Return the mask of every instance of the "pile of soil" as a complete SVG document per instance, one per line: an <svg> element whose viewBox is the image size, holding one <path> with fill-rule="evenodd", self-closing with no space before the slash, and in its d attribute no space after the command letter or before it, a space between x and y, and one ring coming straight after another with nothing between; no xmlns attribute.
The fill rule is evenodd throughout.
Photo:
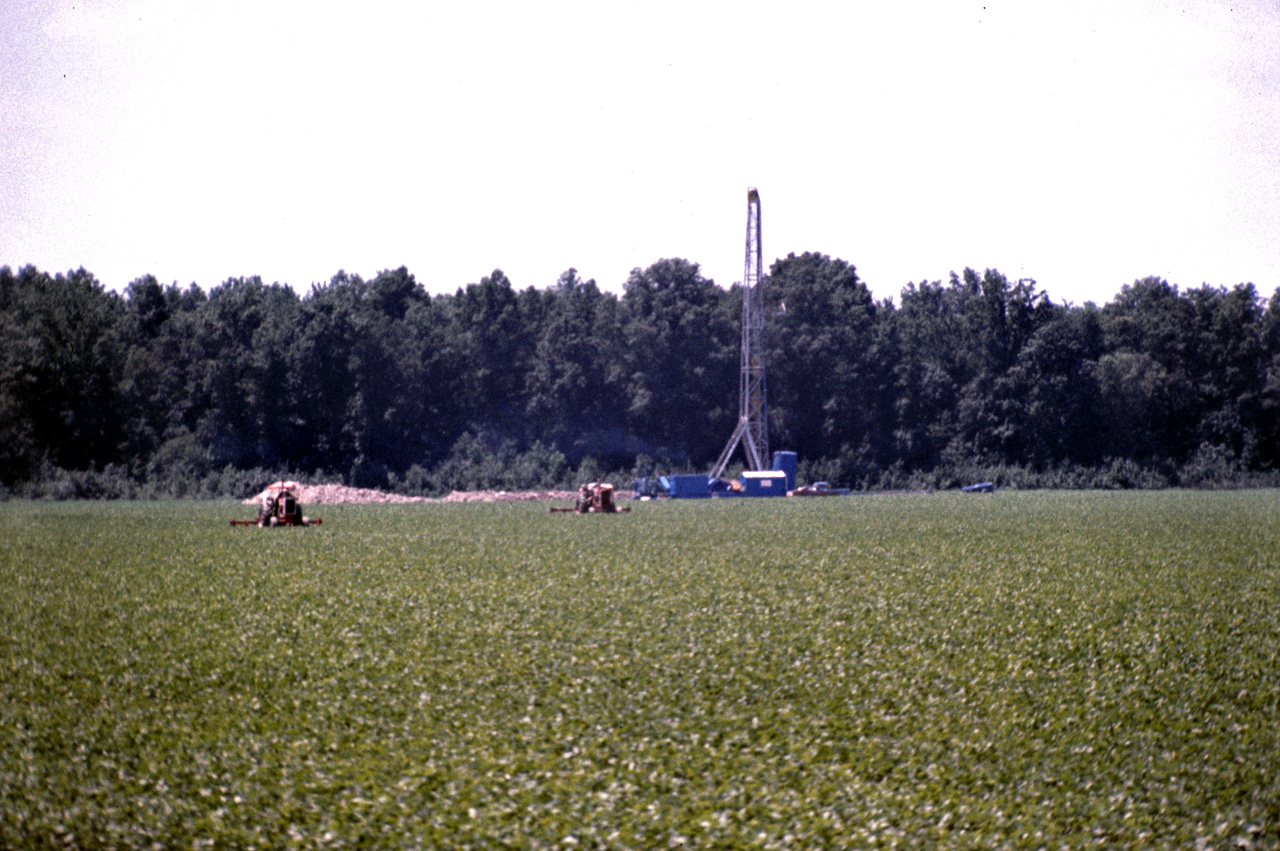
<svg viewBox="0 0 1280 851"><path fill-rule="evenodd" d="M438 499L429 499L424 501L445 502L505 502L547 500L566 500L573 501L576 497L576 491L548 490L544 491L520 491L516 492L500 491L453 491L448 496Z"/></svg>
<svg viewBox="0 0 1280 851"><path fill-rule="evenodd" d="M505 491L454 491L444 498L431 498L401 495L370 489L350 487L332 484L317 485L300 485L296 490L296 496L302 505L346 503L368 504L373 503L443 503L466 502L507 502L537 500L573 500L577 492L556 490L511 492ZM266 490L244 500L243 504L258 504L266 494Z"/></svg>

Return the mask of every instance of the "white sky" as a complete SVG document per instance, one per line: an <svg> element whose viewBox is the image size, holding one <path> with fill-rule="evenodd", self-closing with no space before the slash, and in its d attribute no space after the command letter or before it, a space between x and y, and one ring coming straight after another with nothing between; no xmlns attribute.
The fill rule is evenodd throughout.
<svg viewBox="0 0 1280 851"><path fill-rule="evenodd" d="M1105 303L1133 279L1154 273L1184 287L1253 281L1265 297L1280 286L1280 3L1275 0L939 0L935 2L474 2L177 2L173 0L24 0L0 8L0 264L57 272L83 266L114 290L143 275L208 289L230 277L255 274L305 291L342 269L367 277L404 264L431 292L450 292L501 267L518 287L548 287L569 267L617 292L630 271L665 257L689 258L722 287L742 278L747 187L761 191L765 260L811 249L847 260L879 297L895 296L907 282L940 279L967 266L1036 279L1055 301Z"/></svg>

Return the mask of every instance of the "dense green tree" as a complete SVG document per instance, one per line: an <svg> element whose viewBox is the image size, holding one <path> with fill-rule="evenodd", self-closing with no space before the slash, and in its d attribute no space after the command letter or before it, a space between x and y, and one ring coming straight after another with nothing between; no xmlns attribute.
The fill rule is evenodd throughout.
<svg viewBox="0 0 1280 851"><path fill-rule="evenodd" d="M467 364L467 381L458 402L474 429L481 429L512 438L521 437L526 429L525 412L527 408L526 374L537 339L537 330L527 320L527 313L537 313L537 300L526 297L523 304L506 275L500 270L494 270L492 274L460 290L449 301L452 323L450 334L452 344L458 348Z"/></svg>
<svg viewBox="0 0 1280 851"><path fill-rule="evenodd" d="M1056 310L1045 294L1038 291L1035 281L1026 278L1011 284L998 270L987 269L980 279L973 269L965 269L962 276L951 275L951 287L957 296L956 302L961 312L962 344L970 359L969 368L971 376L983 373L999 375L1014 364L1022 348L1040 326L1055 317Z"/></svg>
<svg viewBox="0 0 1280 851"><path fill-rule="evenodd" d="M766 287L769 302L767 376L771 417L771 438L775 448L788 448L807 458L831 457L850 447L860 448L866 460L882 460L891 438L887 391L891 381L881 328L877 328L879 307L850 264L815 252L778 259L771 268Z"/></svg>
<svg viewBox="0 0 1280 851"><path fill-rule="evenodd" d="M464 350L452 341L453 322L451 296L415 300L406 312L403 327L406 342L402 351L405 387L405 392L415 397L413 416L417 416L415 450L420 453L413 463L429 465L447 456L451 448L470 426L470 412L457 402L464 398L470 383L470 365Z"/></svg>
<svg viewBox="0 0 1280 851"><path fill-rule="evenodd" d="M1086 465L1099 464L1105 457L1105 439L1099 428L1100 402L1096 377L1096 363L1103 350L1098 308L1089 304L1079 309L1056 308L1054 318L1041 324L1019 352L1017 360L1000 380L999 393L1019 427L1017 460L1042 466L1066 461Z"/></svg>
<svg viewBox="0 0 1280 851"><path fill-rule="evenodd" d="M664 457L698 466L711 465L731 433L737 413L737 370L740 335L736 326L728 324L721 302L729 296L701 275L698 265L682 259L663 259L644 270L634 269L627 280L619 309L619 336L622 346L620 384L626 403L626 423L642 450L655 457Z"/></svg>
<svg viewBox="0 0 1280 851"><path fill-rule="evenodd" d="M212 289L193 331L198 354L191 377L197 418L195 431L198 442L208 450L211 466L276 466L287 464L297 440L289 387L290 352L298 320L299 298L291 288L277 283L267 286L256 276L248 278L233 278Z"/></svg>
<svg viewBox="0 0 1280 851"><path fill-rule="evenodd" d="M962 355L962 327L956 287L947 288L937 281L908 284L902 291L892 326L893 347L897 354L893 367L894 430L894 455L909 469L931 469L939 463L945 449L956 438L957 424L956 411L960 390L969 380L970 372Z"/></svg>
<svg viewBox="0 0 1280 851"><path fill-rule="evenodd" d="M1265 428L1262 401L1266 380L1266 360L1262 328L1263 304L1252 284L1243 284L1230 289L1203 286L1188 292L1187 297L1194 309L1195 327L1192 342L1193 357L1188 367L1189 378L1195 388L1198 425L1195 436L1197 444L1218 446L1251 465L1258 463Z"/></svg>
<svg viewBox="0 0 1280 851"><path fill-rule="evenodd" d="M998 270L988 269L980 276L970 268L952 275L946 287L939 282L910 284L902 291L892 330L897 353L894 369L895 443L897 458L909 469L929 470L946 460L978 459L994 463L1047 463L1064 450L1066 423L1061 420L1067 398L1079 402L1087 382L1078 355L1055 356L1050 340L1061 339L1063 329L1041 331L1064 319L1065 309L1050 302L1030 279L1011 283ZM1040 448L1045 439L1054 449Z"/></svg>
<svg viewBox="0 0 1280 851"><path fill-rule="evenodd" d="M1095 374L1100 398L1099 413L1099 428L1107 456L1149 461L1169 457L1163 450L1178 443L1179 435L1171 432L1172 412L1182 406L1177 398L1187 392L1186 384L1147 353L1121 350L1106 353L1098 360Z"/></svg>
<svg viewBox="0 0 1280 851"><path fill-rule="evenodd" d="M1012 284L996 270L987 269L980 280L972 269L966 269L962 279L952 276L952 287L962 311L960 348L968 379L961 389L957 405L957 433L951 449L961 448L974 457L1009 463L1045 462L1049 453L1038 441L1056 442L1050 409L1041 404L1033 410L1027 395L1051 378L1043 371L1053 363L1042 345L1024 357L1024 350L1039 330L1061 314L1030 279ZM1047 402L1052 405L1055 393L1043 386Z"/></svg>
<svg viewBox="0 0 1280 851"><path fill-rule="evenodd" d="M125 316L119 326L120 348L124 353L120 389L125 435L122 453L134 475L139 476L145 471L152 457L165 442L190 434L197 426L193 411L194 396L188 388L199 353L194 332L200 312L208 300L205 293L194 285L183 291L175 285L163 286L151 275L133 281L125 290Z"/></svg>
<svg viewBox="0 0 1280 851"><path fill-rule="evenodd" d="M1259 323L1261 389L1259 394L1258 409L1259 465L1273 468L1280 468L1280 289L1277 289L1268 301Z"/></svg>
<svg viewBox="0 0 1280 851"><path fill-rule="evenodd" d="M410 310L427 302L427 297L405 267L380 273L367 287L369 298L359 301L365 308L356 314L354 357L351 367L355 392L349 411L352 421L348 428L357 436L354 442L353 478L360 484L385 484L387 472L402 473L425 454L423 421L428 411L423 383L421 343L404 320Z"/></svg>
<svg viewBox="0 0 1280 851"><path fill-rule="evenodd" d="M1118 417L1111 421L1117 442L1112 448L1122 457L1161 458L1181 463L1196 449L1196 389L1191 373L1195 356L1195 306L1174 287L1161 278L1147 277L1125 286L1114 300L1103 307L1101 317L1106 350L1113 360L1100 363L1100 380L1108 412ZM1123 434L1118 431L1120 421L1133 430ZM1137 438L1142 446L1130 445Z"/></svg>
<svg viewBox="0 0 1280 851"><path fill-rule="evenodd" d="M731 433L737 413L741 289L720 289L687 260L665 259L631 273L619 298L568 269L551 288L516 290L500 270L450 294L429 297L405 267L381 272L370 281L341 272L303 296L255 277L230 279L207 292L139 277L118 297L82 269L62 275L0 267L0 483L10 487L63 470L124 470L137 479L191 485L231 469L322 470L357 484L550 481L589 457L609 470L631 466L639 454L696 469L709 467ZM779 258L767 278L766 362L773 448L795 449L813 471L871 486L916 474L1007 465L1046 471L1092 468L1109 481L1221 484L1280 467L1280 290L1265 303L1251 284L1181 290L1156 277L1136 280L1102 308L1053 304L1030 280L1011 281L994 269L904 287L896 305L874 300L851 264L819 253Z"/></svg>
<svg viewBox="0 0 1280 851"><path fill-rule="evenodd" d="M388 472L403 473L410 465L421 460L427 450L429 430L424 425L430 397L424 385L424 344L429 340L431 302L406 268L380 272L371 282L340 271L327 284L314 286L310 297L302 303L296 333L291 343L289 374L298 447L294 450L293 462L305 469L319 467L341 471L361 486L385 485Z"/></svg>
<svg viewBox="0 0 1280 851"><path fill-rule="evenodd" d="M538 438L563 452L575 464L585 456L608 457L618 464L625 449L623 406L616 387L617 367L621 360L613 335L618 299L601 292L594 280L583 281L574 268L563 273L552 290L528 374L528 414L530 426Z"/></svg>
<svg viewBox="0 0 1280 851"><path fill-rule="evenodd" d="M31 476L43 461L68 469L82 469L117 461L123 434L118 398L121 360L116 329L123 311L120 297L104 289L94 276L82 268L52 277L26 265L15 275L8 266L0 267L0 447L0 481L15 482Z"/></svg>

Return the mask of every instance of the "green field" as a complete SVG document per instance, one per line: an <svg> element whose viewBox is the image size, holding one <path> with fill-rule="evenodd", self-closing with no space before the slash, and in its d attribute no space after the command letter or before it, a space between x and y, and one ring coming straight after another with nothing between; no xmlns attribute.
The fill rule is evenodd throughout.
<svg viewBox="0 0 1280 851"><path fill-rule="evenodd" d="M1010 493L644 503L625 516L548 515L545 504L312 506L325 525L309 529L229 528L227 519L253 513L234 503L0 503L0 847L99 848L873 848L1278 848L1280 833L1280 491L1244 492Z"/></svg>

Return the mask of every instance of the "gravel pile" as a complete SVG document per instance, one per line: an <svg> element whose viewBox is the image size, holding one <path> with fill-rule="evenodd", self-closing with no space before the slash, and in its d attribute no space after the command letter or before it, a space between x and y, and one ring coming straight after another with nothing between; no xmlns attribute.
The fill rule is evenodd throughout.
<svg viewBox="0 0 1280 851"><path fill-rule="evenodd" d="M505 502L547 500L575 500L577 491L546 490L548 491L520 491L516 492L500 491L453 491L447 496L438 500L426 500L442 502Z"/></svg>
<svg viewBox="0 0 1280 851"><path fill-rule="evenodd" d="M577 492L552 490L511 492L505 491L454 491L444 498L433 498L406 496L369 489L330 484L318 485L300 485L296 490L297 499L304 505L346 503L368 504L375 503L435 503L520 501L541 500L574 500ZM243 504L258 504L266 494L266 490L244 500Z"/></svg>

